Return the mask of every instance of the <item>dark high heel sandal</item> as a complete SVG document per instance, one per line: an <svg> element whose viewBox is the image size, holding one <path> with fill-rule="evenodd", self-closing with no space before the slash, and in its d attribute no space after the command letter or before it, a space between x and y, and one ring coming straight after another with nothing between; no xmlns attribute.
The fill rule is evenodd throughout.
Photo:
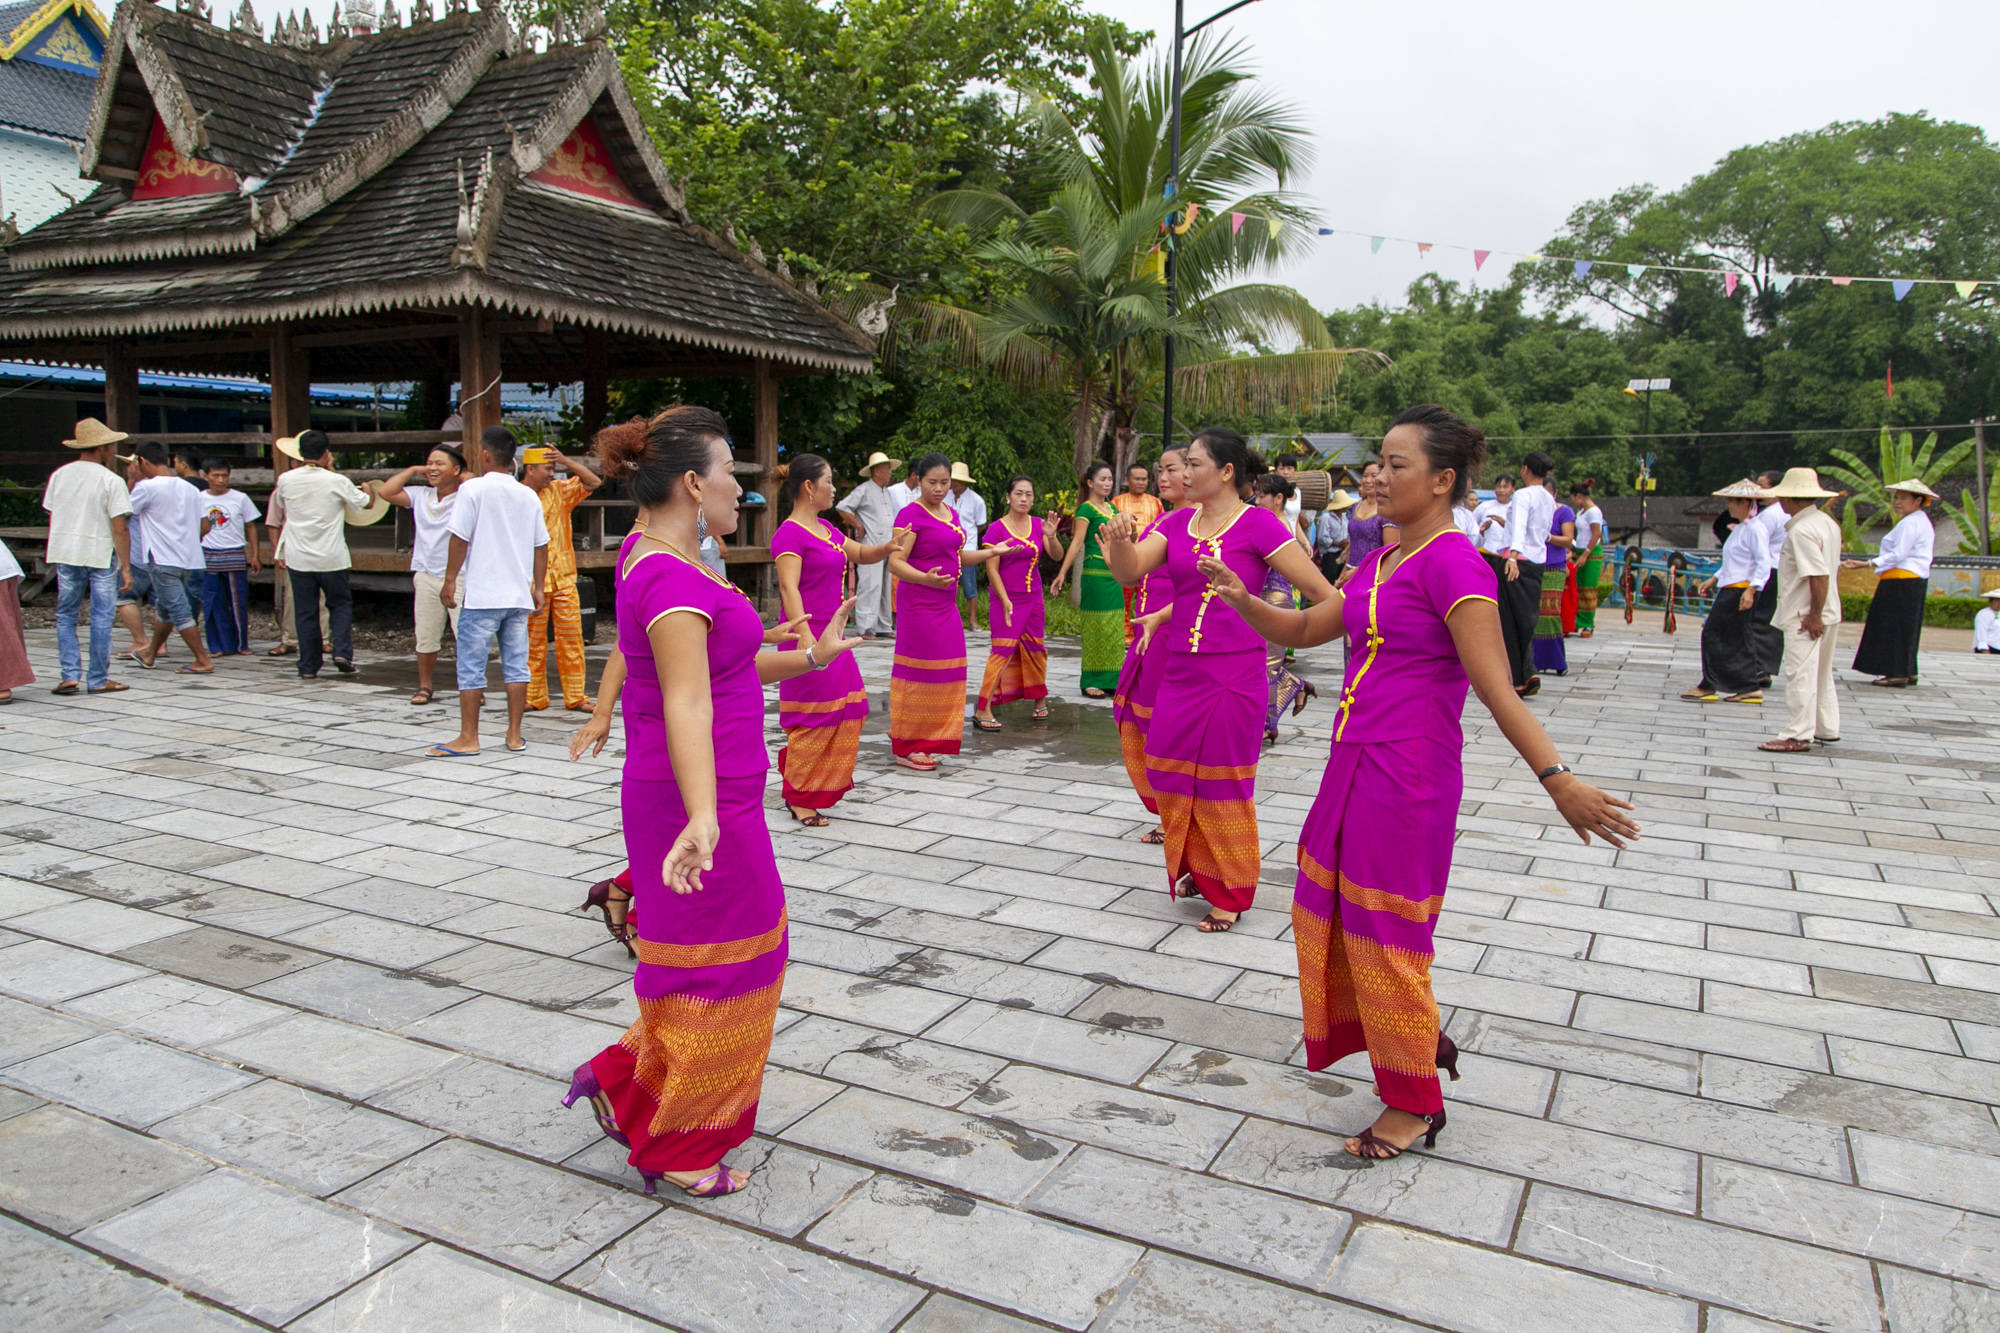
<svg viewBox="0 0 2000 1333"><path fill-rule="evenodd" d="M627 947L628 958L637 958L631 942L633 932L629 922L629 905L633 896L619 887L614 879L606 879L591 886L584 903L580 905L578 911L600 910L607 930L611 938ZM612 903L626 904L627 917L614 922L611 915Z"/></svg>
<svg viewBox="0 0 2000 1333"><path fill-rule="evenodd" d="M1451 1081L1458 1081L1460 1077L1458 1068L1459 1050L1449 1036L1440 1033L1437 1046L1435 1066L1446 1071Z"/></svg>
<svg viewBox="0 0 2000 1333"><path fill-rule="evenodd" d="M562 1102L566 1110L581 1098L588 1101L603 1133L612 1140L629 1149L629 1139L619 1128L606 1098L588 1062L574 1070L570 1088Z"/></svg>
<svg viewBox="0 0 2000 1333"><path fill-rule="evenodd" d="M1391 1160L1418 1146L1414 1141L1407 1147L1399 1147L1393 1143L1376 1135L1370 1126L1354 1136L1358 1150L1352 1154L1365 1160L1380 1161ZM1441 1109L1438 1113L1421 1117L1428 1127L1422 1138L1422 1147L1432 1149L1447 1122L1447 1113Z"/></svg>

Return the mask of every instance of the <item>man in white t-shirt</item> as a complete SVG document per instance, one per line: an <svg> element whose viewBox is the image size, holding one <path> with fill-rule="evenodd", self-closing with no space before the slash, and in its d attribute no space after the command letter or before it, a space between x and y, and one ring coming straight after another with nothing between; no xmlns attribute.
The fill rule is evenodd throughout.
<svg viewBox="0 0 2000 1333"><path fill-rule="evenodd" d="M449 553L441 596L446 606L458 606L456 665L461 717L460 735L427 751L429 757L460 757L479 753L479 714L487 680L487 657L497 637L507 704L506 748L513 753L527 748L521 732L528 692L528 622L545 609L549 534L540 497L513 475L515 439L505 428L489 428L476 446L484 453L485 473L460 484L449 523Z"/></svg>
<svg viewBox="0 0 2000 1333"><path fill-rule="evenodd" d="M126 483L110 469L117 444L128 438L91 417L78 422L73 436L62 443L77 454L76 460L55 470L44 489L42 505L50 517L46 561L56 568L59 591L55 620L61 678L52 693L72 696L86 687L93 694L123 691L131 688L108 677L117 593L133 586L127 517L132 509ZM90 654L86 678L77 631L79 614L87 596L90 604Z"/></svg>
<svg viewBox="0 0 2000 1333"><path fill-rule="evenodd" d="M261 571L261 543L258 532L261 512L245 493L231 487L231 465L225 458L205 458L202 471L205 486L199 498L203 510L201 544L205 570L202 589L202 610L208 647L212 655L248 655L250 651L248 577Z"/></svg>
<svg viewBox="0 0 2000 1333"><path fill-rule="evenodd" d="M443 603L442 588L449 561L449 523L455 507L457 491L467 471L464 456L456 446L441 444L431 447L424 463L402 470L385 481L377 493L391 504L409 508L412 515L413 537L410 561L414 590L413 609L418 686L410 702L421 707L435 698L434 673L447 620L456 635L460 611ZM409 484L420 475L426 484Z"/></svg>
<svg viewBox="0 0 2000 1333"><path fill-rule="evenodd" d="M192 651L196 662L179 668L179 674L213 674L214 664L202 639L194 607L199 603L204 569L202 538L205 509L202 494L177 474L166 448L154 442L143 442L133 448L140 478L129 493L132 515L145 531L147 571L157 618L149 645L133 651L132 658L141 668L152 669L171 631L177 631Z"/></svg>
<svg viewBox="0 0 2000 1333"><path fill-rule="evenodd" d="M900 514L902 509L917 499L920 488L919 478L913 461L904 480L898 482L888 488L889 497L896 513Z"/></svg>
<svg viewBox="0 0 2000 1333"><path fill-rule="evenodd" d="M1560 548L1552 548L1548 541L1553 529L1556 501L1546 484L1554 461L1540 450L1525 455L1519 468L1520 484L1510 500L1500 585L1503 636L1513 668L1516 692L1525 696L1539 692L1539 676L1532 657L1532 639L1538 619L1543 568L1552 558L1561 559Z"/></svg>
<svg viewBox="0 0 2000 1333"><path fill-rule="evenodd" d="M1502 475L1494 480L1494 497L1480 502L1474 509L1475 542L1482 552L1495 558L1496 571L1500 562L1499 558L1506 548L1506 533L1510 502L1515 484L1511 477Z"/></svg>
<svg viewBox="0 0 2000 1333"><path fill-rule="evenodd" d="M333 663L342 674L353 674L351 562L345 534L347 514L364 512L374 501L374 481L360 487L333 469L330 442L322 431L310 430L277 442L281 451L289 446L306 466L289 468L279 476L269 501L269 523L277 534L273 546L285 566L299 648L298 675L305 680L318 677L325 650L319 614L322 597L327 607Z"/></svg>
<svg viewBox="0 0 2000 1333"><path fill-rule="evenodd" d="M972 486L973 479L965 462L957 461L951 466L951 486L946 502L956 513L964 530L964 549L973 550L981 544L988 521L987 503ZM961 573L959 595L963 602L963 613L967 629L977 629L978 577L981 565L965 566Z"/></svg>

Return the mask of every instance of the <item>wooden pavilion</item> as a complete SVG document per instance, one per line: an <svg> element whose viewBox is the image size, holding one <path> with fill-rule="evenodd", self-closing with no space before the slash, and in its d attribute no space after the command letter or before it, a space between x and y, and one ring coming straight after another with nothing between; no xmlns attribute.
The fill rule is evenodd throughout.
<svg viewBox="0 0 2000 1333"><path fill-rule="evenodd" d="M98 187L75 205L22 235L0 227L0 358L103 367L109 424L137 431L139 370L268 375L273 436L306 428L311 381L422 381L442 423L449 384L458 381L465 438L498 421L501 379L583 384L585 427L602 425L609 378L742 377L754 384L751 456L738 470L760 474L776 463L778 382L789 376L870 369L873 343L786 276L695 223L647 137L610 49L595 38L530 52L497 9L469 12L456 0L439 21L314 43L290 26L266 41L243 10L233 30L141 0L123 0L113 21L81 166ZM459 435L433 430L334 437L337 448L420 445ZM753 513L731 561L768 564L769 510Z"/></svg>

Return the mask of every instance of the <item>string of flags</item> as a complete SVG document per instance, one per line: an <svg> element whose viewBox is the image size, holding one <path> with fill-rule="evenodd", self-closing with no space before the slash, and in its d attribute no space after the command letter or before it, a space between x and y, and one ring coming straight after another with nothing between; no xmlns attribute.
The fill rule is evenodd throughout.
<svg viewBox="0 0 2000 1333"><path fill-rule="evenodd" d="M1612 261L1521 252L1426 241L1319 226L1316 235L1366 237L1372 254L1378 254L1388 242L1413 245L1421 258L1438 248L1470 252L1476 273L1496 254L1535 264L1569 264L1576 279L1585 279L1596 269L1622 269L1626 277L1636 281L1650 272L1672 272L1720 277L1726 295L1733 296L1746 275L1740 268ZM1961 298L1969 298L1982 286L2000 286L2000 279L1952 279L1881 276L1769 273L1761 276L1780 295L1798 281L1826 281L1841 288L1858 283L1888 284L1897 303L1903 301L1917 285L1951 285ZM1232 211L1230 218L1232 234L1239 234L1248 221L1264 223L1273 239L1283 232L1287 224L1285 218Z"/></svg>

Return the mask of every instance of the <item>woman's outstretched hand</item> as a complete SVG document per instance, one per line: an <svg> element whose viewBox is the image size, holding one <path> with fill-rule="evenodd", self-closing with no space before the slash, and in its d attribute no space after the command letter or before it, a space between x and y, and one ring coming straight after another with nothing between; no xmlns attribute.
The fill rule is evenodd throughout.
<svg viewBox="0 0 2000 1333"><path fill-rule="evenodd" d="M678 894L689 894L702 888L701 874L713 868L715 848L719 840L719 828L713 816L692 820L676 839L664 861L663 876L668 887Z"/></svg>
<svg viewBox="0 0 2000 1333"><path fill-rule="evenodd" d="M1227 603L1239 609L1254 600L1247 588L1236 574L1219 557L1203 556L1197 562L1197 568L1208 580L1210 588Z"/></svg>
<svg viewBox="0 0 2000 1333"><path fill-rule="evenodd" d="M823 665L841 653L850 651L863 641L858 637L847 637L844 633L850 613L857 599L850 597L843 601L829 620L827 629L813 644L815 658Z"/></svg>
<svg viewBox="0 0 2000 1333"><path fill-rule="evenodd" d="M569 759L574 763L587 751L594 757L600 754L607 744L610 731L609 717L601 718L594 714L573 734L568 744Z"/></svg>
<svg viewBox="0 0 2000 1333"><path fill-rule="evenodd" d="M1120 511L1116 516L1103 524L1099 529L1097 539L1101 547L1114 542L1130 543L1137 537L1137 521L1130 515Z"/></svg>
<svg viewBox="0 0 2000 1333"><path fill-rule="evenodd" d="M809 625L809 614L803 612L795 618L777 623L765 630L762 640L767 644L780 647L789 646L796 647L810 640Z"/></svg>
<svg viewBox="0 0 2000 1333"><path fill-rule="evenodd" d="M1641 836L1640 826L1624 813L1635 808L1630 802L1613 796L1568 774L1557 777L1549 793L1559 812L1587 846L1593 834L1613 847L1621 849Z"/></svg>

